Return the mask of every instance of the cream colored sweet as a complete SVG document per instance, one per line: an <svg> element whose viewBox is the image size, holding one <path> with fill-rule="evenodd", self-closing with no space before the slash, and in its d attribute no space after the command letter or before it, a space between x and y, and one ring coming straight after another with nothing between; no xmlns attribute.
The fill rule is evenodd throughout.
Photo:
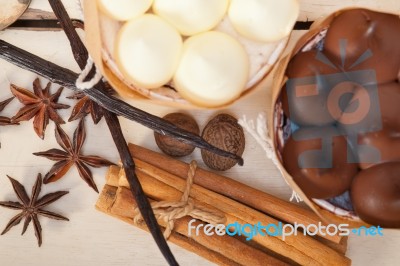
<svg viewBox="0 0 400 266"><path fill-rule="evenodd" d="M228 11L229 18L235 29L242 35L250 39L262 42L271 42L279 40L289 35L297 19L299 12L299 4L298 0L231 0L231 1Z"/></svg>
<svg viewBox="0 0 400 266"><path fill-rule="evenodd" d="M178 31L185 36L189 36L210 30L216 26L223 18L228 8L229 0L173 0L175 1L167 0L154 0L153 8L153 12L166 20L179 30Z"/></svg>
<svg viewBox="0 0 400 266"><path fill-rule="evenodd" d="M114 49L115 60L122 73L134 84L143 88L152 89L162 86L169 82L172 78L178 65L181 56L182 48L182 38L176 29L162 19L157 16L149 14L145 14L124 24L120 30L117 37Z"/></svg>
<svg viewBox="0 0 400 266"><path fill-rule="evenodd" d="M127 87L119 87L121 94L130 95L129 88L149 98L164 101L172 101L186 104L190 103L205 107L215 107L228 104L238 99L245 91L253 88L270 70L281 54L288 40L288 36L275 41L261 42L241 34L234 26L227 14L231 0L153 0L153 8L146 14L140 16L149 16L156 17L163 22L158 24L167 24L170 28L165 32L171 32L171 27L177 34L164 33L158 27L138 26L134 27L136 19L121 22L111 17L105 12L101 12L100 25L103 49L102 54L105 64L110 68L114 75L124 83ZM176 35L179 35L182 49L182 37L190 40L211 31L231 36L229 41L222 42L213 40L210 45L200 44L206 48L197 48L192 52L185 52L183 57L176 47ZM227 47L237 47L215 56L211 51L214 44L216 50ZM167 15L163 16L157 9L158 5L165 9ZM185 33L178 25L189 30ZM170 39L175 39L171 45ZM231 55L224 57L224 53ZM208 12L199 12L206 9ZM209 39L203 37L208 43Z"/></svg>
<svg viewBox="0 0 400 266"><path fill-rule="evenodd" d="M243 91L249 76L249 59L246 52L241 44L236 40L230 36L224 33L214 31L210 31L193 36L187 39L184 43L181 60L173 80L175 87L182 97L196 104L207 107L217 107L228 103L236 99Z"/></svg>
<svg viewBox="0 0 400 266"><path fill-rule="evenodd" d="M132 19L141 15L145 13L151 6L154 0L97 0L99 6L102 11L113 19L121 21L126 21Z"/></svg>

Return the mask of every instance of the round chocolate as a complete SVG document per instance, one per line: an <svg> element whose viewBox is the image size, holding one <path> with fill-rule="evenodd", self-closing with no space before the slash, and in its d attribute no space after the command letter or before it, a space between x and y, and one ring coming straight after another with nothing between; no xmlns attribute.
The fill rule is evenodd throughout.
<svg viewBox="0 0 400 266"><path fill-rule="evenodd" d="M386 84L369 86L365 87L361 86L357 86L349 103L340 117L338 125L348 135L360 134L377 132L385 128L400 131L400 120L398 116L400 112L400 84L396 82Z"/></svg>
<svg viewBox="0 0 400 266"><path fill-rule="evenodd" d="M358 137L358 145L356 145L356 149L358 154L358 158L359 164L361 169L366 169L378 164L390 162L400 161L400 132L389 129L384 129L377 132L373 132L362 135Z"/></svg>
<svg viewBox="0 0 400 266"><path fill-rule="evenodd" d="M384 127L389 127L400 132L400 120L399 116L400 112L400 84L397 82L387 84L381 85L380 84L378 88L380 109L382 119L382 123ZM399 60L400 62L400 57Z"/></svg>
<svg viewBox="0 0 400 266"><path fill-rule="evenodd" d="M359 217L364 221L371 224L385 227L400 228L400 162L393 162L378 165L362 171L355 177L351 187L351 196L354 208Z"/></svg>
<svg viewBox="0 0 400 266"><path fill-rule="evenodd" d="M329 28L324 43L324 53L338 66L347 72L352 71L371 69L375 71L377 83L384 83L394 81L398 79L400 67L400 20L399 16L370 11L365 9L355 9L342 12L334 19Z"/></svg>
<svg viewBox="0 0 400 266"><path fill-rule="evenodd" d="M301 52L295 55L291 60L287 68L286 73L289 79L298 78L303 78L329 74L334 74L338 72L334 65L330 65L318 59L318 50L309 50L311 51Z"/></svg>
<svg viewBox="0 0 400 266"><path fill-rule="evenodd" d="M365 94L365 89L361 88L355 93L352 101L359 107L368 101L366 112L365 114L361 114L351 123L347 125L343 123L339 123L339 127L344 131L353 150L358 156L358 160L362 169L365 169L374 165L381 163L396 161L400 161L400 120L397 115L400 113L400 84L396 82L387 84L379 85L377 94L375 95L377 99L371 98L365 99L360 95ZM352 113L346 111L343 113L355 114L354 109ZM344 114L339 121L343 122ZM350 104L347 108L351 108Z"/></svg>
<svg viewBox="0 0 400 266"><path fill-rule="evenodd" d="M327 199L340 195L349 189L353 178L357 174L358 170L357 164L351 162L354 158L350 151L348 152L346 138L340 135L339 131L333 126L322 127L302 128L293 133L285 145L283 151L283 163L285 168L297 184L309 198Z"/></svg>
<svg viewBox="0 0 400 266"><path fill-rule="evenodd" d="M317 59L317 51L312 50L297 54L291 61L288 66L287 72L288 80L285 86L282 90L282 99L283 109L287 117L296 124L306 126L320 126L332 124L336 121L330 114L327 108L327 99L333 84L327 80L325 75L338 73L337 69L322 62Z"/></svg>

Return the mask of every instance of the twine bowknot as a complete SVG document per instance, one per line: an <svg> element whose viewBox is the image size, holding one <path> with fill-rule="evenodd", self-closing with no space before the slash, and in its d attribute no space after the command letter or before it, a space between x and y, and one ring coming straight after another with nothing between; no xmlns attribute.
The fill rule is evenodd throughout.
<svg viewBox="0 0 400 266"><path fill-rule="evenodd" d="M195 206L193 200L189 198L192 185L193 185L194 177L197 167L196 161L191 161L186 182L186 186L183 194L180 201L173 202L167 201L153 202L151 205L154 213L157 219L164 220L167 225L164 232L164 236L167 240L171 234L174 227L175 220L179 219L185 216L190 216L193 218L201 220L207 223L215 225L225 223L226 217L221 214L207 208L199 206ZM143 219L140 213L138 208L135 208L134 213L134 223L136 224L142 222Z"/></svg>

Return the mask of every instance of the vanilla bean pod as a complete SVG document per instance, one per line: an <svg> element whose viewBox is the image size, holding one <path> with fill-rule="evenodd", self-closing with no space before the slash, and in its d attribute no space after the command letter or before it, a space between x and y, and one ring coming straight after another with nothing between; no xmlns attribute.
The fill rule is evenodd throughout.
<svg viewBox="0 0 400 266"><path fill-rule="evenodd" d="M239 165L243 165L243 159L238 155L222 150L211 145L199 136L186 131L156 116L150 114L144 111L134 107L121 100L109 95L105 94L99 90L90 89L82 91L88 96L104 108L116 114L141 124L161 134L170 136L184 142L199 148L207 150L221 156L233 159L237 161ZM70 70L62 67L36 56L24 50L14 46L0 39L0 57L13 64L44 77L53 82L76 91L80 91L75 86L75 81L79 75Z"/></svg>
<svg viewBox="0 0 400 266"><path fill-rule="evenodd" d="M170 265L178 265L161 231L149 202L138 179L135 170L135 165L122 131L117 115L109 111L105 110L104 117L118 151L130 186L131 192L138 204L138 206L143 218L160 250ZM49 0L50 5L58 19L70 43L72 52L76 61L82 70L84 69L88 58L88 51L79 37L66 10L60 0ZM96 89L106 92L105 84L101 81L96 85ZM95 68L94 66L87 77L92 77L95 72Z"/></svg>

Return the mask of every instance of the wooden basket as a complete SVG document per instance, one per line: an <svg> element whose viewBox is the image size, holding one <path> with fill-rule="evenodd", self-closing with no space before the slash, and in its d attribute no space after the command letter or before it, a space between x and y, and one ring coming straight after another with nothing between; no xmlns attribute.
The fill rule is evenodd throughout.
<svg viewBox="0 0 400 266"><path fill-rule="evenodd" d="M305 203L327 223L338 224L343 223L348 224L352 227L370 226L364 222L353 212L342 209L333 205L325 200L320 200L312 199L306 196L293 179L293 178L286 170L282 162L281 152L279 146L284 143L283 138L280 137L282 130L279 122L282 117L282 111L280 99L281 89L288 79L288 78L285 74L287 67L290 61L297 53L311 49L313 44L316 44L317 42L325 37L326 31L335 17L347 10L355 9L357 8L347 8L335 12L323 19L313 23L309 31L300 38L293 49L284 57L280 60L274 75L274 80L272 90L272 107L270 112L268 115L268 126L271 138L274 144L274 152L278 159L278 167L287 183L304 199ZM377 12L382 12L381 10ZM387 13L392 13L388 11Z"/></svg>
<svg viewBox="0 0 400 266"><path fill-rule="evenodd" d="M99 70L117 92L121 96L126 99L136 99L143 100L158 104L181 108L202 108L191 103L185 100L172 88L173 84L152 90L136 87L125 78L118 69L110 53L103 35L104 31L102 28L105 25L109 26L111 20L105 17L99 10L95 0L84 0L85 31L86 35L86 44L90 54ZM223 106L219 106L218 108L226 107L253 91L261 87L262 82L272 70L276 62L278 62L288 42L290 35L282 40L270 45L275 45L268 57L269 57L252 76L248 83L245 91L241 94L239 98L230 103ZM241 43L251 42L247 40L240 40ZM107 36L112 40L116 36ZM253 42L248 45L253 45Z"/></svg>

